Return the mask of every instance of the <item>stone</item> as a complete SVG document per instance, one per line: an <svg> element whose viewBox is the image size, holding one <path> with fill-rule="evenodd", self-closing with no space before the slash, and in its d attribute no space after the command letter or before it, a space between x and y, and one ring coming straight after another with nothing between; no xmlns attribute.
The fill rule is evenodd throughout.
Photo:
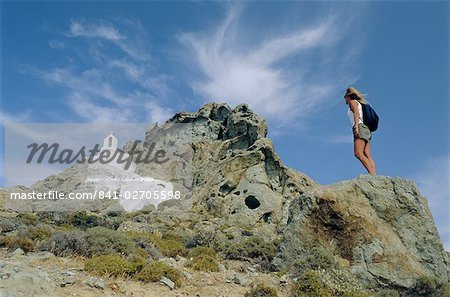
<svg viewBox="0 0 450 297"><path fill-rule="evenodd" d="M44 261L55 258L55 255L53 253L46 251L42 251L40 252L30 253L28 254L29 256L30 257L37 260Z"/></svg>
<svg viewBox="0 0 450 297"><path fill-rule="evenodd" d="M307 254L307 241L314 241L329 249L337 251L336 257L344 259L349 267L362 283L369 287L411 288L419 277L426 275L432 275L441 282L449 282L448 256L444 250L425 198L421 195L414 182L405 179L380 176L361 176L356 179L322 187L318 187L306 192L292 202L289 211L288 223L284 231L284 240L281 244L278 257L272 262L280 267L287 267L302 255ZM329 242L334 242L334 246L330 246Z"/></svg>
<svg viewBox="0 0 450 297"><path fill-rule="evenodd" d="M89 277L83 281L83 284L87 285L88 287L93 288L104 290L106 288L106 284L104 280L96 277Z"/></svg>
<svg viewBox="0 0 450 297"><path fill-rule="evenodd" d="M193 278L192 274L186 271L182 271L182 273L183 277L187 279L187 280L191 280Z"/></svg>
<svg viewBox="0 0 450 297"><path fill-rule="evenodd" d="M51 284L47 273L39 271L27 272L18 270L18 271L13 273L9 272L3 273L1 275L0 296L31 296L42 297L47 296L49 297L58 296L55 292Z"/></svg>
<svg viewBox="0 0 450 297"><path fill-rule="evenodd" d="M257 272L257 270L253 267L247 267L247 270L252 273Z"/></svg>
<svg viewBox="0 0 450 297"><path fill-rule="evenodd" d="M69 271L65 271L61 274L64 276L68 276L71 277L76 275L76 272L71 271L67 270Z"/></svg>
<svg viewBox="0 0 450 297"><path fill-rule="evenodd" d="M247 277L246 277L242 274L238 274L237 272L234 276L234 280L233 278L235 284L239 284L240 285L245 286L249 284L249 281Z"/></svg>
<svg viewBox="0 0 450 297"><path fill-rule="evenodd" d="M163 276L162 278L161 276L160 283L164 284L170 288L171 290L175 288L175 283L168 278L167 278Z"/></svg>
<svg viewBox="0 0 450 297"><path fill-rule="evenodd" d="M10 255L11 258L14 258L19 257L24 255L25 253L21 248L17 248L17 249L13 251Z"/></svg>

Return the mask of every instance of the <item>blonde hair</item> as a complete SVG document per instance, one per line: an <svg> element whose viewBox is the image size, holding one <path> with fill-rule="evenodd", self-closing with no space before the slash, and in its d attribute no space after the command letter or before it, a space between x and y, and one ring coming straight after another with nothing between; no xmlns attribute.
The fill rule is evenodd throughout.
<svg viewBox="0 0 450 297"><path fill-rule="evenodd" d="M354 95L355 99L362 104L367 104L367 102L363 96L357 89L353 87L349 87L346 92L345 96Z"/></svg>

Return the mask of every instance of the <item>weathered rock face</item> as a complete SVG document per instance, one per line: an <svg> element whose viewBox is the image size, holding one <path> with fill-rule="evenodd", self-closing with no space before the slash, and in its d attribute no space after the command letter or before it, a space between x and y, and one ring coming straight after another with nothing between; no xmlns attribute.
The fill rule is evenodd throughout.
<svg viewBox="0 0 450 297"><path fill-rule="evenodd" d="M426 200L419 192L414 183L403 179L378 176L362 176L356 179L328 186L318 187L301 195L291 203L288 222L284 232L285 239L281 246L279 258L274 260L275 264L287 265L306 252L307 240L317 240L326 248L334 252L340 263L348 267L368 285L374 287L386 286L395 287L411 287L416 279L426 275L435 277L442 282L449 282L448 258L438 234Z"/></svg>
<svg viewBox="0 0 450 297"><path fill-rule="evenodd" d="M307 189L318 185L306 176L290 169L285 166L276 154L270 140L265 137L267 133L267 125L265 121L249 109L247 105L240 105L232 110L227 105L212 103L206 105L196 114L190 114L189 118L195 123L199 117L202 122L207 122L212 129L206 133L202 130L201 135L207 134L209 139L194 142L194 157L193 161L194 175L193 210L197 212L207 212L223 218L228 224L243 227L269 227L285 226L289 202ZM194 130L194 139L198 139L199 132ZM185 121L186 117L182 117L181 121Z"/></svg>

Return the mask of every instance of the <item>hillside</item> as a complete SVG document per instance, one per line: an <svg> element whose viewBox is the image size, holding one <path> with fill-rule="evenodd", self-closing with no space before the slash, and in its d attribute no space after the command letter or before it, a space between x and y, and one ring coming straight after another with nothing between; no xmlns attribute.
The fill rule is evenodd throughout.
<svg viewBox="0 0 450 297"><path fill-rule="evenodd" d="M83 290L106 296L151 296L144 292L159 290L154 296L242 296L246 293L253 296L286 296L450 296L450 271L448 254L444 249L425 198L421 194L413 181L385 176L363 176L331 185L320 185L304 174L283 165L267 135L266 121L244 104L231 108L227 104L209 103L196 112L179 112L161 126L153 125L148 129L143 143L133 148L133 139L121 149L134 157L136 162L131 173L119 167L78 164L58 174L37 182L29 188L21 186L5 189L0 216L1 242L6 259L0 263L0 292L5 296L48 296L66 296L72 290L81 296L90 296ZM140 210L127 212L123 199L82 201L8 201L8 192L59 191L64 193L102 190L151 189L162 184L180 193L180 199L167 199L160 203L143 203ZM137 162L136 152L148 153L156 142L156 148L164 148L170 157L168 162L163 164ZM48 274L28 282L19 281L36 274L40 267ZM104 284L99 286L86 284L90 276ZM37 268L24 269L26 261L37 261ZM134 178L132 183L109 182L125 178ZM149 178L151 183L135 183L136 178ZM93 176L109 181L96 183L88 180ZM28 293L21 295L16 286L23 286ZM61 277L70 281L61 285ZM68 262L73 268L62 268Z"/></svg>

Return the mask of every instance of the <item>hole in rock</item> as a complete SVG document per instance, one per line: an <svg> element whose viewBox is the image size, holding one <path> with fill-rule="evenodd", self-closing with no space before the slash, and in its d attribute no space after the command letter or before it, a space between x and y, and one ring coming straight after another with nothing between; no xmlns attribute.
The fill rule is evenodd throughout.
<svg viewBox="0 0 450 297"><path fill-rule="evenodd" d="M266 212L268 213L264 213L262 217L263 221L267 223L270 223L272 220L272 212Z"/></svg>
<svg viewBox="0 0 450 297"><path fill-rule="evenodd" d="M233 188L229 185L226 183L224 184L222 184L219 189L220 192L226 194L227 194L233 190L235 188Z"/></svg>
<svg viewBox="0 0 450 297"><path fill-rule="evenodd" d="M250 195L245 198L245 205L250 209L254 209L258 208L261 204L259 200L254 196L252 195Z"/></svg>

